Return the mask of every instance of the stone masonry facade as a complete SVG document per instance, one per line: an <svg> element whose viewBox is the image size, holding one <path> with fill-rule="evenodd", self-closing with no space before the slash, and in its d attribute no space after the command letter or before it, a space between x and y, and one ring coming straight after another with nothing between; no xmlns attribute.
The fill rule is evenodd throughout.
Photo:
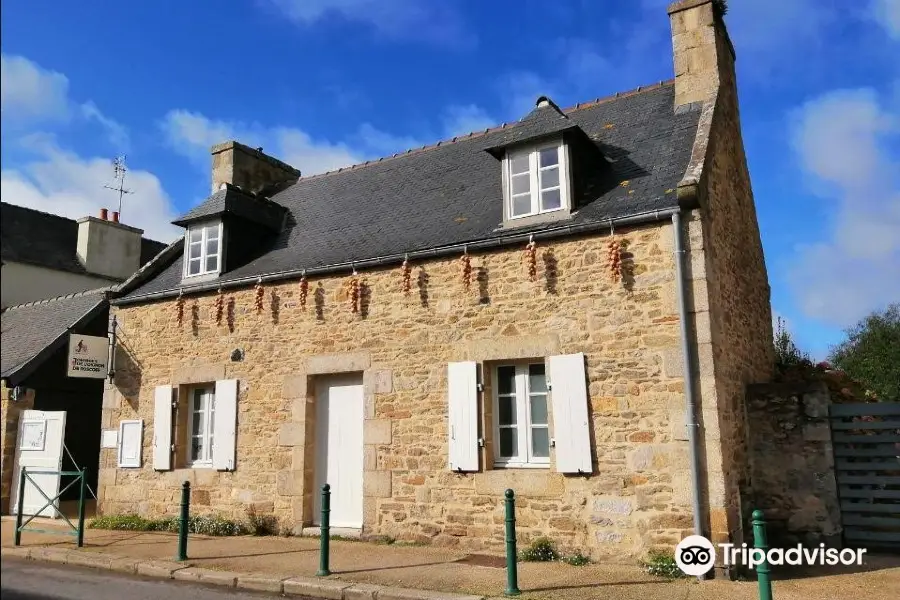
<svg viewBox="0 0 900 600"><path fill-rule="evenodd" d="M683 434L683 394L671 223L616 233L628 242L623 283L612 283L604 259L606 236L550 242L541 247L537 282L529 281L519 249L472 257L477 282L465 293L457 259L416 264L411 295L403 294L399 268L365 272L363 311L351 313L343 276L311 280L307 309L300 308L298 282L267 285L264 312L256 314L252 288L228 294L231 317L216 327L212 295L186 300L183 325L177 324L175 300L115 309L120 328L115 385L108 388L104 399L103 428L114 428L120 419L142 418L145 424L143 469L116 469L114 449L101 451L100 510L105 514L134 512L154 516L176 513L181 481L192 481L194 510L244 519L248 508L276 515L283 527L298 529L313 520L314 378L321 373L363 372L365 391L364 532L398 539L498 550L503 542L502 492L508 487L517 491L518 527L524 540L547 534L564 547L581 548L600 558L637 556L651 546L673 544L691 528L688 449ZM447 470L447 362L463 360L490 361L547 356L574 352L586 353L594 469L592 477L562 475L550 470L492 469L491 439L485 446L481 473L457 474ZM237 465L233 473L194 468L155 473L151 463L154 387L212 381L223 378L239 379ZM242 362L228 360L234 348L246 351Z"/></svg>

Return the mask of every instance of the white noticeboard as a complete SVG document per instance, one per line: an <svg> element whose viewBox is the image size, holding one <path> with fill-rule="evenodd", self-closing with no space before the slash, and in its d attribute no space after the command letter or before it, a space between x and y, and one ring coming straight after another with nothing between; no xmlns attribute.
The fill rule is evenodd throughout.
<svg viewBox="0 0 900 600"><path fill-rule="evenodd" d="M118 447L118 430L103 430L101 438L101 447L108 449L114 449Z"/></svg>
<svg viewBox="0 0 900 600"><path fill-rule="evenodd" d="M119 446L118 455L118 467L125 468L140 468L141 464L142 435L143 425L143 420L127 420L120 422L118 437Z"/></svg>
<svg viewBox="0 0 900 600"><path fill-rule="evenodd" d="M42 420L25 420L22 425L22 438L19 446L21 450L32 451L43 451L45 446L46 426L46 421Z"/></svg>
<svg viewBox="0 0 900 600"><path fill-rule="evenodd" d="M70 334L68 354L67 377L90 378L102 379L107 377L108 371L107 366L109 346L109 339L105 337Z"/></svg>

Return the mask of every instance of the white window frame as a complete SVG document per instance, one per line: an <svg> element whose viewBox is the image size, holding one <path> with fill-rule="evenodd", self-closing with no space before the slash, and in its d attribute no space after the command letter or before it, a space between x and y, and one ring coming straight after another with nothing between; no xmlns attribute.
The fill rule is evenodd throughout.
<svg viewBox="0 0 900 600"><path fill-rule="evenodd" d="M494 366L492 374L493 380L492 390L493 402L494 467L499 468L550 468L550 450L553 446L550 428L550 402L549 389L541 393L546 397L547 409L548 457L536 457L532 455L532 428L543 425L533 426L531 420L531 399L532 393L529 387L529 369L531 365L543 364L545 368L545 378L549 383L549 375L545 362L529 361L505 362ZM500 456L499 390L499 369L505 367L515 367L515 382L517 445L517 456L513 458Z"/></svg>
<svg viewBox="0 0 900 600"><path fill-rule="evenodd" d="M213 274L220 274L223 262L223 252L224 248L223 239L224 229L222 221L215 223L210 223L200 224L188 228L185 237L183 278L190 278ZM200 270L196 273L190 273L191 256L190 251L192 245L199 242L191 243L191 234L198 230L201 232L200 249ZM214 255L209 254L207 250L207 245L210 231L215 228L218 232L218 243L216 257L216 265L214 269L206 269L207 259Z"/></svg>
<svg viewBox="0 0 900 600"><path fill-rule="evenodd" d="M562 139L554 141L519 149L507 151L503 164L505 185L505 208L506 218L510 221L539 215L571 210L570 191L570 174L568 148ZM513 215L513 186L512 159L527 154L529 162L529 172L531 209L528 213ZM543 209L541 205L541 192L560 189L560 206L555 208ZM557 186L551 186L543 190L540 186L540 173L557 167L559 171L559 181ZM556 166L541 168L539 162L540 151L556 148L558 161Z"/></svg>
<svg viewBox="0 0 900 600"><path fill-rule="evenodd" d="M208 385L200 385L188 387L187 412L187 431L186 435L187 441L186 457L188 466L192 468L213 468L213 446L215 442L214 420L215 384ZM195 412L194 408L195 396L198 391L208 394L207 405L201 416L204 424L202 437L204 442L203 447L205 456L195 458L193 454L193 448Z"/></svg>

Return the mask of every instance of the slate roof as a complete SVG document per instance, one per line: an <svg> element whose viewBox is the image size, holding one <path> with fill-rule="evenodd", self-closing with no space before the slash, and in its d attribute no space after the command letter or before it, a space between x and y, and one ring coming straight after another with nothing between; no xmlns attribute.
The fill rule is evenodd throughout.
<svg viewBox="0 0 900 600"><path fill-rule="evenodd" d="M270 198L288 209L286 226L261 256L220 276L219 282L346 263L493 238L509 234L511 229L501 230L502 204L501 162L487 151L498 145L532 137L546 131L570 129L573 124L596 144L609 164L595 168L580 182L579 208L567 222L577 225L678 207L675 190L688 165L701 108L694 104L674 110L674 86L670 81L642 90L584 104L565 110L565 118L554 110L533 111L518 123L456 138L436 145L320 175L305 177ZM126 302L142 295L172 291L181 285L182 251L169 265L160 264L161 272L122 298ZM532 228L536 230L560 226L558 222Z"/></svg>
<svg viewBox="0 0 900 600"><path fill-rule="evenodd" d="M235 186L227 184L224 188L216 191L212 196L177 219L172 223L181 226L188 226L189 224L225 214L232 214L279 231L284 222L285 208L280 205L265 198L257 198Z"/></svg>
<svg viewBox="0 0 900 600"><path fill-rule="evenodd" d="M69 329L94 316L108 304L106 292L111 288L103 288L10 307L4 310L0 316L0 330L2 337L0 344L0 374L4 379L21 375L65 343Z"/></svg>
<svg viewBox="0 0 900 600"><path fill-rule="evenodd" d="M90 275L78 259L77 254L78 225L75 220L3 202L0 205L0 255L3 261L18 262L79 274ZM142 238L141 255L141 265L145 264L157 255L167 245L156 241Z"/></svg>

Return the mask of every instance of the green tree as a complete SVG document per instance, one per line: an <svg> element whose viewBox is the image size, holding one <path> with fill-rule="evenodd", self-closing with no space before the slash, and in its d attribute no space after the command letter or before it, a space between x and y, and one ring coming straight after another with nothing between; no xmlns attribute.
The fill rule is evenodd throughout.
<svg viewBox="0 0 900 600"><path fill-rule="evenodd" d="M796 344L787 328L784 319L779 316L777 319L774 340L777 366L782 369L790 367L802 366L808 366L812 364L808 353L801 351Z"/></svg>
<svg viewBox="0 0 900 600"><path fill-rule="evenodd" d="M900 401L900 303L893 303L883 312L874 312L846 331L847 339L832 349L829 358L832 364L846 373L876 395L880 401Z"/></svg>

